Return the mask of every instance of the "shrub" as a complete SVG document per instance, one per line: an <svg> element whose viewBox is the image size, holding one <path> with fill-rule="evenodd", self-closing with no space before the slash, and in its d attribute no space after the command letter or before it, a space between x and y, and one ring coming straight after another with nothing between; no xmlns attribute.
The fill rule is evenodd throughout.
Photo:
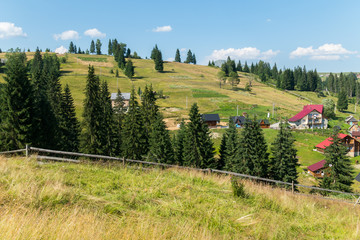
<svg viewBox="0 0 360 240"><path fill-rule="evenodd" d="M234 196L234 197L247 198L248 196L245 191L244 184L241 182L239 182L238 178L234 177L231 178L231 183Z"/></svg>

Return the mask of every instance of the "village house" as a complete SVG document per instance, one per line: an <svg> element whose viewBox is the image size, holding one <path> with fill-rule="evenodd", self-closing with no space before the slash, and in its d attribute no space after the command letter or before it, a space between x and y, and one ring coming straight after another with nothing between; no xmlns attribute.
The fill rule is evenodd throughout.
<svg viewBox="0 0 360 240"><path fill-rule="evenodd" d="M234 122L237 128L239 128L243 127L245 123L247 120L248 119L244 116L232 116L230 117L231 121L233 121Z"/></svg>
<svg viewBox="0 0 360 240"><path fill-rule="evenodd" d="M121 93L122 96L124 100L124 106L126 109L129 105L130 98L131 94L129 93ZM117 93L111 93L111 99L112 107L116 106L115 105L115 101L118 95Z"/></svg>
<svg viewBox="0 0 360 240"><path fill-rule="evenodd" d="M358 156L360 151L360 142L358 141L354 138L346 134L339 133L338 137L339 137L344 146L348 149L348 156L353 157ZM330 137L315 146L317 151L324 153L326 148L332 144L333 143L333 139Z"/></svg>
<svg viewBox="0 0 360 240"><path fill-rule="evenodd" d="M258 120L258 122L259 123L261 128L270 128L270 122L266 119L262 119Z"/></svg>
<svg viewBox="0 0 360 240"><path fill-rule="evenodd" d="M202 117L203 121L210 127L208 128L216 128L218 123L220 123L220 118L218 114L203 114Z"/></svg>
<svg viewBox="0 0 360 240"><path fill-rule="evenodd" d="M358 120L354 117L351 115L345 119L345 122L350 125L352 126L356 124L357 125L358 124Z"/></svg>
<svg viewBox="0 0 360 240"><path fill-rule="evenodd" d="M307 167L308 171L308 173L317 178L323 178L324 176L324 172L325 168L326 160L322 160L318 162Z"/></svg>
<svg viewBox="0 0 360 240"><path fill-rule="evenodd" d="M299 129L308 129L317 128L326 129L328 126L328 121L327 119L323 117L323 105L304 105L303 110L288 120L289 123L292 128Z"/></svg>

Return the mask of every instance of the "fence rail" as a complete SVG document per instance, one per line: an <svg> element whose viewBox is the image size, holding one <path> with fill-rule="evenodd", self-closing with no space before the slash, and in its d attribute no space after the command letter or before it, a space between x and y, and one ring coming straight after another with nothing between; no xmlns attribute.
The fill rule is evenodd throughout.
<svg viewBox="0 0 360 240"><path fill-rule="evenodd" d="M317 187L291 183L287 182L254 176L238 173L227 171L220 170L216 169L207 169L195 168L169 164L153 162L137 160L123 158L92 154L86 154L82 153L53 150L34 147L28 147L27 145L25 149L14 150L10 151L0 152L0 155L17 153L26 152L27 157L30 151L41 153L49 153L53 154L70 156L91 158L109 160L121 161L125 165L126 162L133 163L144 164L169 168L177 168L181 169L201 171L202 172L217 173L240 177L268 182L273 183L287 185L292 187L292 191L294 192L294 187L298 187L321 191L343 194L359 197L360 194L321 188ZM37 155L36 158L40 160L47 160L69 162L77 163L81 163L80 160L58 157ZM326 199L331 199L329 198L323 198Z"/></svg>

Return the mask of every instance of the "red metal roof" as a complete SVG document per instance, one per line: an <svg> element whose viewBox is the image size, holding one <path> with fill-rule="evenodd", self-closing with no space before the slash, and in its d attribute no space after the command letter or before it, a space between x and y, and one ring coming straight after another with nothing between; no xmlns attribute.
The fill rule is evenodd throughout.
<svg viewBox="0 0 360 240"><path fill-rule="evenodd" d="M314 164L307 167L309 170L313 172L318 170L324 167L324 166L326 162L326 160L322 160Z"/></svg>
<svg viewBox="0 0 360 240"><path fill-rule="evenodd" d="M334 140L330 137L328 138L322 142L316 145L316 148L327 149L325 148L329 146L333 143L332 140ZM348 136L350 137L349 135L345 134L339 133L338 137L341 139L343 139Z"/></svg>
<svg viewBox="0 0 360 240"><path fill-rule="evenodd" d="M323 105L305 105L303 108L303 110L291 118L290 117L289 122L295 122L301 119L307 115L314 110L315 110L321 114L323 113Z"/></svg>
<svg viewBox="0 0 360 240"><path fill-rule="evenodd" d="M360 131L352 131L351 133L352 137L360 137Z"/></svg>

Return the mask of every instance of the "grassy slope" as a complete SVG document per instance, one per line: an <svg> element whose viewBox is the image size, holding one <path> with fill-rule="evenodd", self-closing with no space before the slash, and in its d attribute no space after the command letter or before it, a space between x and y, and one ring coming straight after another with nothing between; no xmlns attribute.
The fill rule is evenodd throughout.
<svg viewBox="0 0 360 240"><path fill-rule="evenodd" d="M83 165L57 163L39 164L34 160L0 158L0 239L178 239L309 239L359 239L359 209L347 204L295 195L279 189L273 189L245 182L245 189L250 197L243 199L233 197L228 177L208 176L200 173L174 170L157 170L145 171L126 169L113 165L106 166L82 164Z"/></svg>

